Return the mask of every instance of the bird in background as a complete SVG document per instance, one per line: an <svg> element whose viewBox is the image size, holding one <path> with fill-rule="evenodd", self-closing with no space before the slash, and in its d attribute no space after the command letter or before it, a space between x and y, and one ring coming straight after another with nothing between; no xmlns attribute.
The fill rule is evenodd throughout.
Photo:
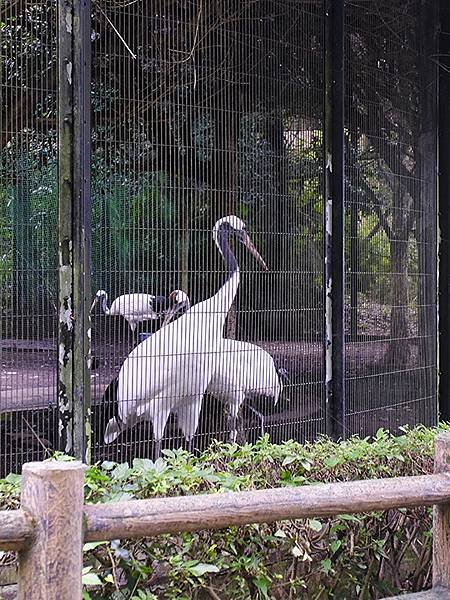
<svg viewBox="0 0 450 600"><path fill-rule="evenodd" d="M273 359L269 353L257 345L248 342L231 339L223 338L220 345L219 354L215 363L216 367L206 391L226 405L230 414L229 419L230 441L236 441L237 435L237 421L240 409L244 401L264 396L273 400L274 405L276 405L283 390L283 386ZM174 290L169 296L169 301L172 306L167 312L163 323L163 327L189 310L190 306L190 300L187 294L181 290ZM262 433L264 433L264 416L252 406L248 407L260 418ZM181 422L179 427L183 430Z"/></svg>
<svg viewBox="0 0 450 600"><path fill-rule="evenodd" d="M134 333L138 324L145 321L158 319L164 317L167 306L167 298L163 296L158 296L142 293L134 293L121 295L114 300L110 307L107 306L108 296L106 291L102 290L98 290L95 295L90 311L92 312L97 303L101 300L101 306L103 313L109 316L121 316L128 322L132 332Z"/></svg>
<svg viewBox="0 0 450 600"><path fill-rule="evenodd" d="M251 241L243 221L232 214L218 220L214 226L212 234L217 247L223 258L227 272L227 279L218 292L210 298L194 305L179 318L163 327L136 347L125 360L119 372L117 384L117 415L108 422L104 437L105 443L111 443L125 427L130 427L142 420L152 421L155 444L155 455L159 456L165 427L171 412L176 412L179 424L190 444L197 428L204 393L216 369L216 362L220 355L224 323L238 289L240 278L239 265L231 249L230 240L234 238L244 245L266 271L267 266Z"/></svg>

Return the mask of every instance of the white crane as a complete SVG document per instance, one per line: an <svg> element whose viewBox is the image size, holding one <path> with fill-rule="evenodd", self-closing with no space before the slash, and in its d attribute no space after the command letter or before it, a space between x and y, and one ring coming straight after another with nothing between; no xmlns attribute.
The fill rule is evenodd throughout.
<svg viewBox="0 0 450 600"><path fill-rule="evenodd" d="M172 411L177 413L187 440L190 444L196 430L204 392L215 371L222 340L224 323L237 291L240 277L238 264L230 246L230 238L234 237L246 246L266 270L266 265L249 238L244 222L234 215L218 219L213 229L213 238L224 259L227 271L227 280L217 293L210 298L193 306L180 318L164 327L138 345L129 355L120 369L117 385L117 415L108 422L104 437L105 443L111 443L125 426L130 427L140 420L152 421L156 456L160 453L161 442L168 417Z"/></svg>
<svg viewBox="0 0 450 600"><path fill-rule="evenodd" d="M122 295L116 298L109 309L107 305L108 297L107 291L102 290L98 290L95 295L91 308L91 312L101 298L101 306L104 313L109 316L122 316L129 324L133 333L138 324L144 321L157 319L164 316L167 305L167 299L163 296L158 296L142 293L134 293Z"/></svg>
<svg viewBox="0 0 450 600"><path fill-rule="evenodd" d="M274 406L278 401L283 388L272 356L262 348L253 343L223 338L216 363L216 368L207 387L207 391L227 406L230 413L230 441L236 441L237 433L237 420L240 408L244 401L257 397L264 396L273 399ZM175 290L169 296L172 307L167 313L162 327L190 309L190 300L186 293L181 290ZM264 416L254 409L252 409L261 421L261 429L264 434ZM179 426L183 431L183 422L179 419Z"/></svg>

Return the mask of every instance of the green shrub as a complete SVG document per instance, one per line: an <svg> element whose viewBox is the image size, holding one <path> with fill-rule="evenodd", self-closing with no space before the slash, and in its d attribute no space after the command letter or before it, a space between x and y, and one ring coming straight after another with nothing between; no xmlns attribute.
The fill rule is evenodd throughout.
<svg viewBox="0 0 450 600"><path fill-rule="evenodd" d="M382 511L366 515L343 515L329 519L311 519L231 528L221 531L205 531L130 541L101 542L85 544L84 598L95 600L207 599L212 600L272 599L379 598L402 590L415 591L430 585L431 525L430 509L421 507L417 509ZM395 437L382 430L372 439L353 438L338 445L326 439L303 445L291 441L273 446L266 437L253 445L241 446L215 443L200 457L194 457L183 451L164 451L164 458L153 462L147 459L135 459L132 466L107 462L89 468L86 474L85 495L87 503L108 502L130 499L242 490L428 473L433 469L433 442L436 432L449 427L442 424L438 430L419 427ZM3 508L18 507L20 483L18 476L10 476L0 482L0 498Z"/></svg>

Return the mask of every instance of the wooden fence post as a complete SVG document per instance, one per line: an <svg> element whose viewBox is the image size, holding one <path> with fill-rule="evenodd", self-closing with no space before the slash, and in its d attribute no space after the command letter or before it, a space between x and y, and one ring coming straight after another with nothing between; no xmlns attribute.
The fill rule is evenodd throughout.
<svg viewBox="0 0 450 600"><path fill-rule="evenodd" d="M434 506L433 515L433 587L450 589L450 502L448 503ZM434 469L435 473L450 472L450 432L446 432L437 436L435 442L435 458Z"/></svg>
<svg viewBox="0 0 450 600"><path fill-rule="evenodd" d="M35 536L30 546L19 554L19 577L18 600L71 600L80 599L82 594L82 555L83 533L84 467L81 462L55 462L28 463L23 466L21 502L22 508L32 515L36 522Z"/></svg>

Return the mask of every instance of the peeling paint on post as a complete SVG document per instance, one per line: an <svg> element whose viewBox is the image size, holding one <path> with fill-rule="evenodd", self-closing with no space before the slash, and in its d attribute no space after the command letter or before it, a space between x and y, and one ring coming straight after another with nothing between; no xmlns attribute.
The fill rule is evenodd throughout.
<svg viewBox="0 0 450 600"><path fill-rule="evenodd" d="M324 112L324 252L324 299L325 313L324 336L324 352L326 395L325 399L326 429L328 435L334 439L345 438L344 343L344 75L343 70L344 0L326 0L325 5L325 50L324 61L325 83Z"/></svg>
<svg viewBox="0 0 450 600"><path fill-rule="evenodd" d="M59 440L60 450L71 454L83 461L89 462L90 438L90 318L89 314L90 296L90 84L90 0L58 0L59 91L58 122L58 146L59 166L58 173L59 303L58 403L59 417Z"/></svg>
<svg viewBox="0 0 450 600"><path fill-rule="evenodd" d="M332 283L331 263L332 243L332 198L327 196L325 203L325 225L324 229L325 233L325 287L325 350L325 376L326 388L327 410L327 419L332 417L329 413L329 403L328 401L332 394L332 367L333 363L332 356ZM331 166L329 170L328 163L325 171L331 171ZM330 432L330 424L327 424L327 431ZM326 174L326 179L328 178L328 174Z"/></svg>

